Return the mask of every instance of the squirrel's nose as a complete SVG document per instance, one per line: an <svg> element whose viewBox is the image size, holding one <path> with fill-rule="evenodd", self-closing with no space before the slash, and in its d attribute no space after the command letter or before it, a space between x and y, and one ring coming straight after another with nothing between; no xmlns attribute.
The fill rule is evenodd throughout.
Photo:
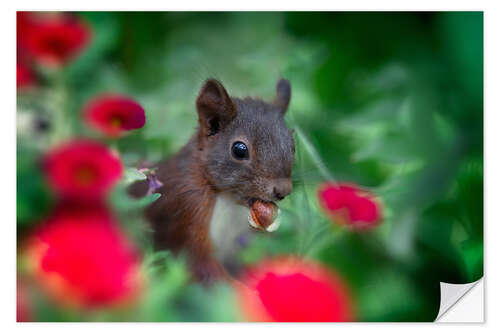
<svg viewBox="0 0 500 333"><path fill-rule="evenodd" d="M273 195L276 200L281 200L291 193L292 189L292 184L291 179L281 179L276 182L276 183L273 188Z"/></svg>

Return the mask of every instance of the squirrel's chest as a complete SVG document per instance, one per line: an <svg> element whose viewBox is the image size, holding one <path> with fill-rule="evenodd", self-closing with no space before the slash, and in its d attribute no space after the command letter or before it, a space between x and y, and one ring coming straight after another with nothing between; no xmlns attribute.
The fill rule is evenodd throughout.
<svg viewBox="0 0 500 333"><path fill-rule="evenodd" d="M237 265L236 261L238 252L244 248L252 234L248 221L249 208L236 204L228 194L220 194L217 196L210 223L210 236L215 254L218 260L227 265Z"/></svg>

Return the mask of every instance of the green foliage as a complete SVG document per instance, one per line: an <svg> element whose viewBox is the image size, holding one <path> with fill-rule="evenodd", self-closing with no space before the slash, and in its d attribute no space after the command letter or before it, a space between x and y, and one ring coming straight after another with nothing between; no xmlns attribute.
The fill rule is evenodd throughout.
<svg viewBox="0 0 500 333"><path fill-rule="evenodd" d="M17 152L17 201L16 203L18 232L22 232L27 227L36 222L39 218L43 217L48 210L51 203L51 195L45 184L42 174L39 167L39 156L32 150L28 148L20 148Z"/></svg>

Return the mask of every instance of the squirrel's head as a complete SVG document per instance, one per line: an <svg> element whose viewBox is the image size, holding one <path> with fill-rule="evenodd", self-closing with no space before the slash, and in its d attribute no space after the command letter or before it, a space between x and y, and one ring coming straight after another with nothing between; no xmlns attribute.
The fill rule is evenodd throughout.
<svg viewBox="0 0 500 333"><path fill-rule="evenodd" d="M229 193L240 203L249 206L257 199L270 202L281 200L293 191L291 177L295 150L292 132L288 129L284 120L284 115L287 110L291 94L291 89L289 81L284 79L279 80L276 86L277 95L273 102L268 103L258 99L248 97L243 99L230 97L223 85L215 79L209 79L204 84L199 93L196 104L199 119L198 146L200 153L200 161L207 179L216 190Z"/></svg>

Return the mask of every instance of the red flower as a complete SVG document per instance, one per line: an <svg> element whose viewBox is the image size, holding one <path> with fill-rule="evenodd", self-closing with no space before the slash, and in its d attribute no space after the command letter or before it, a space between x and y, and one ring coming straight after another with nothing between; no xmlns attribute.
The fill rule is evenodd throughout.
<svg viewBox="0 0 500 333"><path fill-rule="evenodd" d="M298 258L290 257L262 262L247 273L243 280L248 287L238 287L240 304L246 317L251 320L260 321L301 322L329 322L352 321L354 317L350 294L341 279L332 272L314 262L308 262Z"/></svg>
<svg viewBox="0 0 500 333"><path fill-rule="evenodd" d="M82 139L73 141L62 145L47 153L43 162L43 167L50 185L59 193L66 197L74 199L102 199L121 176L122 174L122 165L120 159L107 147L97 142Z"/></svg>
<svg viewBox="0 0 500 333"><path fill-rule="evenodd" d="M26 19L25 22L21 21L21 30L19 23L19 18L22 13L18 13L18 43L25 47L31 56L41 63L52 66L58 66L67 62L79 54L88 43L90 38L90 28L82 22L68 15L55 15L42 17L35 20Z"/></svg>
<svg viewBox="0 0 500 333"><path fill-rule="evenodd" d="M29 240L27 254L35 277L40 285L49 295L65 304L85 306L89 307L114 305L129 300L140 290L142 283L142 278L139 272L139 262L138 257L134 249L127 239L123 236L109 213L101 207L92 210L89 206L63 206L56 209L55 213L36 230Z"/></svg>
<svg viewBox="0 0 500 333"><path fill-rule="evenodd" d="M368 192L357 187L351 184L341 184L325 183L320 186L318 190L318 195L319 201L324 210L335 220L356 228L362 228L371 227L377 225L381 218L381 210L373 195Z"/></svg>
<svg viewBox="0 0 500 333"><path fill-rule="evenodd" d="M120 136L123 132L143 127L146 121L144 109L135 101L125 96L115 95L104 95L89 102L84 111L84 117L89 125L103 132L109 136L114 137Z"/></svg>
<svg viewBox="0 0 500 333"><path fill-rule="evenodd" d="M25 60L26 56L26 38L28 35L33 23L32 13L28 12L17 12L16 18L17 18L16 26L17 30L17 58Z"/></svg>
<svg viewBox="0 0 500 333"><path fill-rule="evenodd" d="M18 89L26 88L31 86L33 85L35 81L35 77L33 73L29 67L23 65L18 63L17 66L17 73L16 84Z"/></svg>
<svg viewBox="0 0 500 333"><path fill-rule="evenodd" d="M24 36L30 28L34 20L32 16L33 14L32 12L18 11L16 14L16 19L17 39L18 41Z"/></svg>

